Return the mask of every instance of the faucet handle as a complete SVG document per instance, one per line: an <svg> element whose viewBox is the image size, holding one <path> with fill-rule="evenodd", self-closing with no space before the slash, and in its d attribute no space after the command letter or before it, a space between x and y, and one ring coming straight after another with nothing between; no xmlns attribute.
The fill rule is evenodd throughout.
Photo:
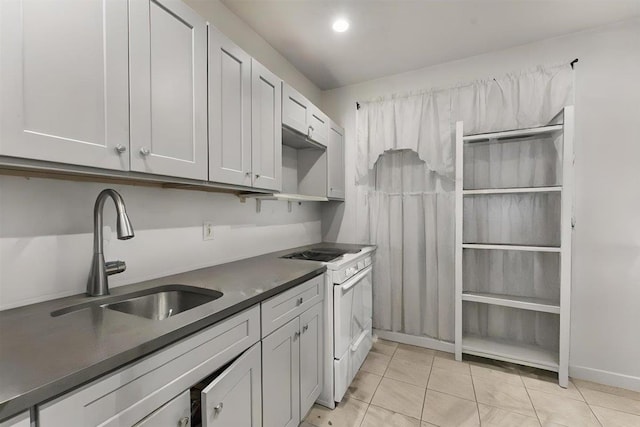
<svg viewBox="0 0 640 427"><path fill-rule="evenodd" d="M119 260L117 261L113 261L105 262L105 267L106 273L107 275L111 275L121 273L125 271L126 269L126 265L125 261L121 261Z"/></svg>

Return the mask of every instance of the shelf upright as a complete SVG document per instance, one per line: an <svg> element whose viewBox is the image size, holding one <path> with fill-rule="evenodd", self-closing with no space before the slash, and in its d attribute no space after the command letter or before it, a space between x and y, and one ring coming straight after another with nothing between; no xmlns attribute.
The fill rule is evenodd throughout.
<svg viewBox="0 0 640 427"><path fill-rule="evenodd" d="M572 106L566 106L561 113L562 123L539 127L464 136L464 125L462 121L456 122L455 223L456 227L455 242L455 360L461 360L464 353L550 370L558 372L559 385L567 388L570 333L571 256L573 209L573 165L574 111ZM560 193L561 203L561 246L547 246L480 243L463 243L463 201L465 196L549 193ZM470 143L499 143L505 141L516 141L554 134L562 133L562 185L539 187L464 189L464 146ZM468 292L464 291L463 268L463 250L500 250L557 253L560 258L560 301L553 301L540 298L478 292ZM463 315L463 301L532 311L559 316L558 351L534 345L486 337L463 335L462 325Z"/></svg>

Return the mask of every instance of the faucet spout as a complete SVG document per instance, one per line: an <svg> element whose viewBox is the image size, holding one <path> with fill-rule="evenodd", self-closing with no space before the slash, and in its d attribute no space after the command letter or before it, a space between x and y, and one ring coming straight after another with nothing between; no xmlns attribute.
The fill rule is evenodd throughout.
<svg viewBox="0 0 640 427"><path fill-rule="evenodd" d="M134 237L134 233L132 225L126 211L124 201L119 193L112 189L105 189L97 197L94 207L94 247L92 263L89 278L87 284L87 294L90 296L100 296L109 294L108 281L107 276L125 271L126 265L124 261L105 262L103 252L103 210L106 199L111 198L115 204L117 216L117 236L119 240L127 240Z"/></svg>

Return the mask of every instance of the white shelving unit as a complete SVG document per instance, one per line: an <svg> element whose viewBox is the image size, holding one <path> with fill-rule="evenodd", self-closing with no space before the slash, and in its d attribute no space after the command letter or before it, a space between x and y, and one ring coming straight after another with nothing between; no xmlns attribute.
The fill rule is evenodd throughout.
<svg viewBox="0 0 640 427"><path fill-rule="evenodd" d="M455 296L455 357L461 361L463 353L525 365L558 372L559 386L568 387L569 338L570 326L571 258L572 211L573 197L573 144L574 112L572 106L566 106L556 118L558 122L547 126L464 136L463 122L456 123L456 246L455 261L456 265ZM560 228L560 246L472 243L463 242L463 201L465 196L524 194L529 193L559 193L561 199ZM515 143L520 140L531 140L545 135L562 137L562 156L561 185L534 187L464 189L464 148L470 144L498 144L509 141ZM465 250L495 250L557 253L560 258L560 302L539 298L471 291L464 290L463 265L463 254ZM531 344L463 333L463 302L483 304L537 312L559 317L558 351Z"/></svg>

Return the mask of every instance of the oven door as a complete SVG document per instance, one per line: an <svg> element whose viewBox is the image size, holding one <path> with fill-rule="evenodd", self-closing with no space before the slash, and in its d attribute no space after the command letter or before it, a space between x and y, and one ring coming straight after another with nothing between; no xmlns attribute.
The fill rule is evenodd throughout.
<svg viewBox="0 0 640 427"><path fill-rule="evenodd" d="M360 338L370 323L372 315L372 267L368 266L349 279L341 285L334 285L334 358L338 359L345 355L352 344Z"/></svg>

